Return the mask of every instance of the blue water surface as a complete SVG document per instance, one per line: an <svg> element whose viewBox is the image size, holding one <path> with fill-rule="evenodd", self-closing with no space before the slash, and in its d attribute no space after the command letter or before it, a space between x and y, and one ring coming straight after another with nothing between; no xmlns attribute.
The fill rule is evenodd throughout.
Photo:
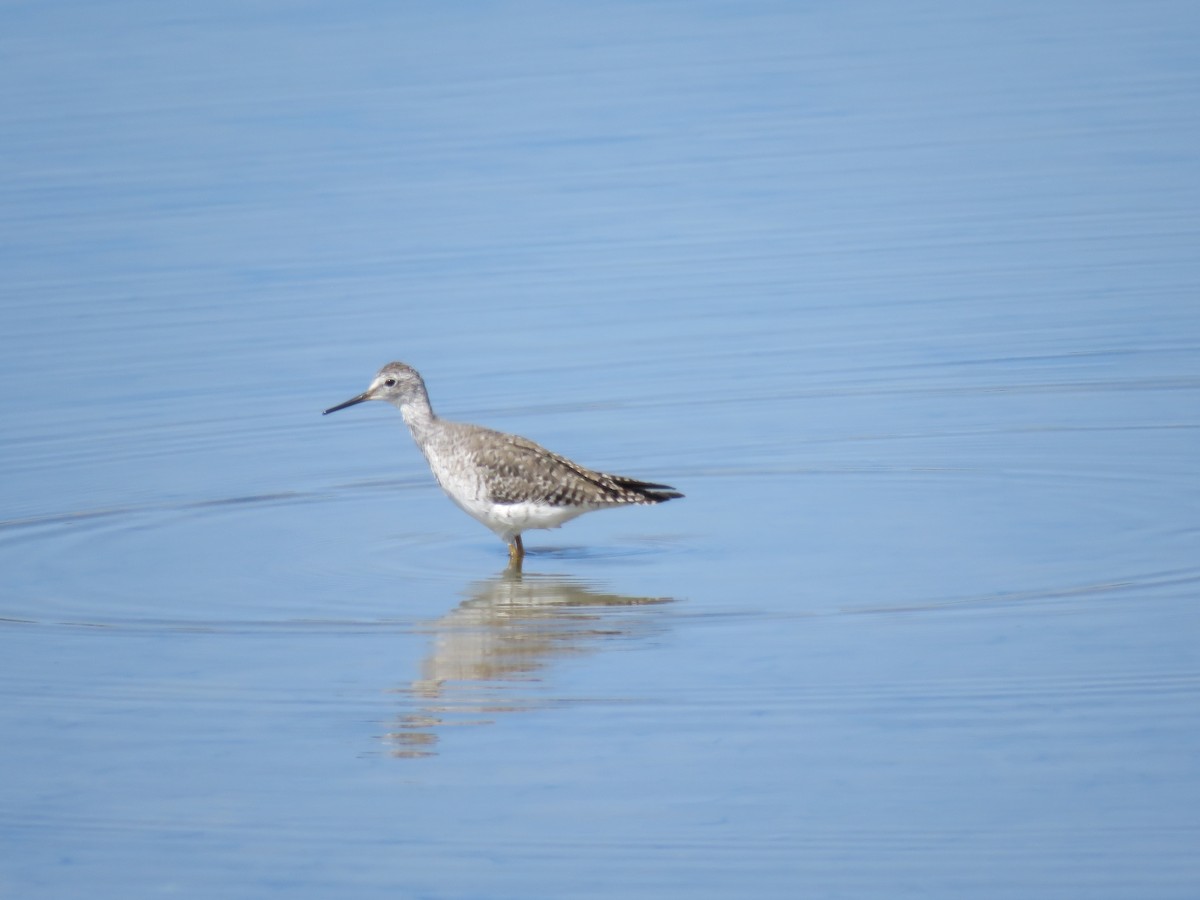
<svg viewBox="0 0 1200 900"><path fill-rule="evenodd" d="M397 4L390 3L10 3L0 13L0 466L0 895L17 897L828 898L1193 898L1200 893L1200 481L1200 10L1186 2ZM505 545L445 500L394 410L376 403L321 417L395 358L421 369L440 414L523 434L592 467L677 486L687 497L661 506L589 515L558 531L528 533L524 574L505 573Z"/></svg>

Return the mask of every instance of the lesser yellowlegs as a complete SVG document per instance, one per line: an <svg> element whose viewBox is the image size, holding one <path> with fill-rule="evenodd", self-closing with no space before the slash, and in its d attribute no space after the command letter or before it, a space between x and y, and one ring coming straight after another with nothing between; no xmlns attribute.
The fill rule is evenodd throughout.
<svg viewBox="0 0 1200 900"><path fill-rule="evenodd" d="M637 504L655 504L684 496L669 486L590 470L525 438L474 425L443 420L434 414L420 373L404 363L392 362L382 368L366 391L324 411L324 415L369 400L383 400L397 406L430 467L435 478L454 503L509 543L510 562L518 567L525 553L520 534L527 530L555 528L582 514L594 510Z"/></svg>

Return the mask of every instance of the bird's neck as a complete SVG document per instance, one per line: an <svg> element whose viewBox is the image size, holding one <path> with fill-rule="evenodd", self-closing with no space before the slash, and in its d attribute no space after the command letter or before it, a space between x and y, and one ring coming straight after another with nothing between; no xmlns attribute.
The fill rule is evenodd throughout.
<svg viewBox="0 0 1200 900"><path fill-rule="evenodd" d="M436 419L430 403L427 396L423 394L403 404L400 408L403 419L415 436L425 432Z"/></svg>

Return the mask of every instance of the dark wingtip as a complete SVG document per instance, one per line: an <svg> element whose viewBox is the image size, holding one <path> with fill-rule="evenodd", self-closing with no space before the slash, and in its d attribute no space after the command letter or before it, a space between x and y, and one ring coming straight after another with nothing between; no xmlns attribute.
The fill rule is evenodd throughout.
<svg viewBox="0 0 1200 900"><path fill-rule="evenodd" d="M629 478L615 478L614 481L621 487L639 494L647 501L657 503L684 497L683 493L677 491L672 487L668 485L641 481Z"/></svg>
<svg viewBox="0 0 1200 900"><path fill-rule="evenodd" d="M686 495L680 492L672 490L662 491L647 492L645 496L655 502L663 502L674 499L682 498Z"/></svg>

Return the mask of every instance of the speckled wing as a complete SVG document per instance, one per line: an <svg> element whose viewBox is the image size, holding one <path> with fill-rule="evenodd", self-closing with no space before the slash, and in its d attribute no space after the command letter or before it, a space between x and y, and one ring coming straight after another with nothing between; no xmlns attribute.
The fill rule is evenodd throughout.
<svg viewBox="0 0 1200 900"><path fill-rule="evenodd" d="M501 504L538 502L553 506L597 506L658 503L684 496L668 486L593 471L519 436L480 429L471 449L472 462L478 467L489 502Z"/></svg>

